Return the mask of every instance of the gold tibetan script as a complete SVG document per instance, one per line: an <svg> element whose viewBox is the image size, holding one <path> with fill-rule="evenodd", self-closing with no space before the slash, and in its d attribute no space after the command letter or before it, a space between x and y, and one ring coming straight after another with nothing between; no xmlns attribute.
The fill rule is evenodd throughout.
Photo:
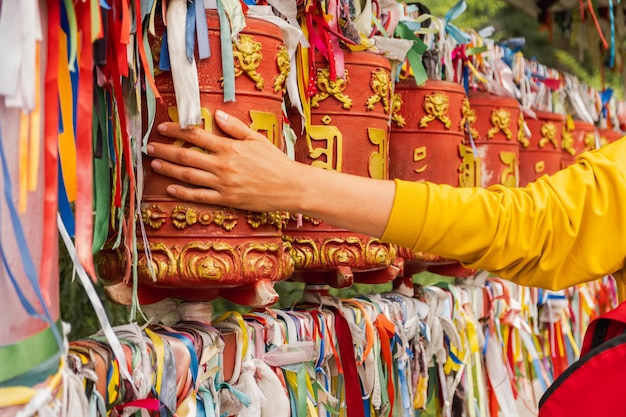
<svg viewBox="0 0 626 417"><path fill-rule="evenodd" d="M312 125L306 138L309 152L308 156L315 160L310 165L333 171L341 172L342 168L342 156L343 138L339 129L335 126ZM326 147L313 147L313 141L326 141Z"/></svg>

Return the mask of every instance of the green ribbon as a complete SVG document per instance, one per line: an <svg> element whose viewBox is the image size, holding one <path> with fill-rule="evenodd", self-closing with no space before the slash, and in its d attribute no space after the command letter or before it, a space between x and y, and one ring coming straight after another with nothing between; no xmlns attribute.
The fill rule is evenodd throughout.
<svg viewBox="0 0 626 417"><path fill-rule="evenodd" d="M102 154L100 158L94 158L93 165L94 175L93 179L94 183L94 206L96 210L95 214L93 242L92 251L94 254L102 248L106 240L109 228L111 197L109 146L108 124L106 111L107 105L104 97L105 91L100 88L95 88L94 93L98 102L97 111L93 111L93 121L92 125L94 142L94 150L96 147L96 142L99 136L102 141Z"/></svg>
<svg viewBox="0 0 626 417"><path fill-rule="evenodd" d="M26 385L25 381L29 381L28 385L33 385L43 381L58 370L59 363L60 351L51 327L47 328L19 342L10 345L0 346L0 386L9 386ZM59 332L62 333L62 322L59 318L55 325ZM17 376L20 377L20 383L14 383Z"/></svg>
<svg viewBox="0 0 626 417"><path fill-rule="evenodd" d="M395 30L394 34L404 39L413 41L413 45L407 53L407 58L410 66L413 72L415 81L417 85L421 85L427 81L428 79L425 68L422 61L422 56L426 51L428 49L425 43L403 22L399 22Z"/></svg>

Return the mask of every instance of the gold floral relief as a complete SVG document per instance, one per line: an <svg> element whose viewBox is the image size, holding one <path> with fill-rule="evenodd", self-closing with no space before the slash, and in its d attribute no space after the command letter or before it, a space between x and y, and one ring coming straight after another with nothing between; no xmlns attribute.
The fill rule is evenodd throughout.
<svg viewBox="0 0 626 417"><path fill-rule="evenodd" d="M280 45L276 54L276 60L279 72L279 74L274 81L273 87L275 93L280 93L284 95L286 93L285 84L288 76L291 69L290 64L290 59L289 54L287 49L284 45Z"/></svg>
<svg viewBox="0 0 626 417"><path fill-rule="evenodd" d="M382 102L384 111L388 115L390 106L389 100L389 96L391 88L391 80L388 72L384 68L379 68L374 71L372 71L370 81L370 87L375 94L371 96L367 99L366 104L368 110L373 110L376 103Z"/></svg>
<svg viewBox="0 0 626 417"><path fill-rule="evenodd" d="M529 140L526 136L526 125L523 114L521 111L518 118L518 131L517 138L518 142L522 147L526 148L530 145L530 141Z"/></svg>
<svg viewBox="0 0 626 417"><path fill-rule="evenodd" d="M509 110L502 108L492 109L490 120L493 127L487 132L487 139L493 139L497 133L502 132L509 141L513 137L512 133L510 129L511 119L511 114Z"/></svg>
<svg viewBox="0 0 626 417"><path fill-rule="evenodd" d="M391 119L399 127L403 127L406 125L406 121L404 117L400 113L403 103L401 95L396 93L392 95L391 102L391 110L392 114Z"/></svg>
<svg viewBox="0 0 626 417"><path fill-rule="evenodd" d="M479 134L477 130L472 125L477 121L477 117L475 111L471 107L470 102L466 97L462 101L462 118L459 124L459 132L465 132L467 128L471 134L472 138L478 138Z"/></svg>
<svg viewBox="0 0 626 417"><path fill-rule="evenodd" d="M438 120L443 123L446 129L450 129L452 124L448 114L449 102L449 98L447 95L440 93L433 93L424 97L423 107L426 113L426 115L422 117L419 124L420 128L427 128L429 123L433 121Z"/></svg>
<svg viewBox="0 0 626 417"><path fill-rule="evenodd" d="M562 132L562 149L566 152L571 156L573 156L576 154L576 150L574 148L574 138L572 133L565 127L563 127Z"/></svg>
<svg viewBox="0 0 626 417"><path fill-rule="evenodd" d="M159 229L167 220L167 215L163 209L156 204L154 204L148 208L141 209L142 219L145 224L153 229Z"/></svg>
<svg viewBox="0 0 626 417"><path fill-rule="evenodd" d="M557 135L557 129L554 123L548 122L541 125L541 133L542 137L539 141L539 148L544 148L549 142L553 145L555 149L558 149L558 145L556 137Z"/></svg>
<svg viewBox="0 0 626 417"><path fill-rule="evenodd" d="M328 67L324 68L317 68L316 83L318 91L311 99L311 107L319 108L319 102L326 100L327 98L332 97L341 102L344 109L350 109L352 106L352 101L344 92L347 87L349 82L348 71L346 68L345 73L345 79L338 77L334 81L330 80L330 72Z"/></svg>
<svg viewBox="0 0 626 417"><path fill-rule="evenodd" d="M231 245L225 242L199 242L191 242L184 246L179 255L177 261L180 268L179 273L180 279L188 280L208 280L212 281L223 280L237 273L240 256L235 248Z"/></svg>
<svg viewBox="0 0 626 417"><path fill-rule="evenodd" d="M290 254L296 269L311 269L316 266L320 265L320 255L318 246L313 238L305 237L298 237L284 236L282 240L290 245Z"/></svg>
<svg viewBox="0 0 626 417"><path fill-rule="evenodd" d="M176 274L178 268L177 257L175 253L169 248L167 244L160 242L152 242L149 244L151 256L150 260L145 256L139 256L138 261L138 272L139 276L148 277L155 282L161 281ZM143 254L145 249L142 243L137 244L138 253Z"/></svg>

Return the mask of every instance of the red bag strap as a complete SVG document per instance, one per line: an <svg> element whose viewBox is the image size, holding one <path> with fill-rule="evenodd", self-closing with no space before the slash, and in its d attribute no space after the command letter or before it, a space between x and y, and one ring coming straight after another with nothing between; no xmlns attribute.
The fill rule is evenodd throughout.
<svg viewBox="0 0 626 417"><path fill-rule="evenodd" d="M581 351L581 357L587 353L592 349L605 341L625 332L626 330L626 300L618 305L615 309L611 310L592 321L589 325L585 333L584 339Z"/></svg>

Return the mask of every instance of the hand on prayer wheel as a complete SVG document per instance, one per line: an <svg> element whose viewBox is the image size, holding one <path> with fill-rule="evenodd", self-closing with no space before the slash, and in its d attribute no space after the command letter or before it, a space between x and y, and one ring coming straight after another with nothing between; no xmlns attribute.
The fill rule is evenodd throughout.
<svg viewBox="0 0 626 417"><path fill-rule="evenodd" d="M280 212L259 213L179 201L168 195L164 189L174 181L151 170L149 157L144 156L143 165L145 172L141 210L142 224L137 230L139 298L142 303L152 303L168 296L193 302L223 297L240 304L253 306L273 304L279 298L273 287L273 282L287 279L293 271L293 262L289 252L290 245L283 241L282 231L289 214ZM211 57L196 60L199 85L201 128L221 134L213 120L215 109L221 109L247 122L252 129L262 133L279 148L284 149L282 133L284 84L289 70L289 56L285 48L281 30L270 22L255 18L246 17L246 26L235 41L227 43L232 50L226 52L221 50L219 17L215 10L206 10ZM119 302L128 303L128 282L120 283L129 259L122 248L114 248L110 245L99 254L99 274L109 281L108 293ZM166 121L179 122L179 110L186 97L175 89L175 78L168 70L155 75L155 80L164 101L157 103L155 124ZM222 60L231 57L234 70L234 86L224 77ZM154 130L150 135L149 142L172 142ZM225 102L225 90L233 86L237 101ZM145 229L145 241L141 236L141 226ZM168 44L172 37L168 27ZM187 144L174 142L182 147ZM159 36L164 33L161 26Z"/></svg>

